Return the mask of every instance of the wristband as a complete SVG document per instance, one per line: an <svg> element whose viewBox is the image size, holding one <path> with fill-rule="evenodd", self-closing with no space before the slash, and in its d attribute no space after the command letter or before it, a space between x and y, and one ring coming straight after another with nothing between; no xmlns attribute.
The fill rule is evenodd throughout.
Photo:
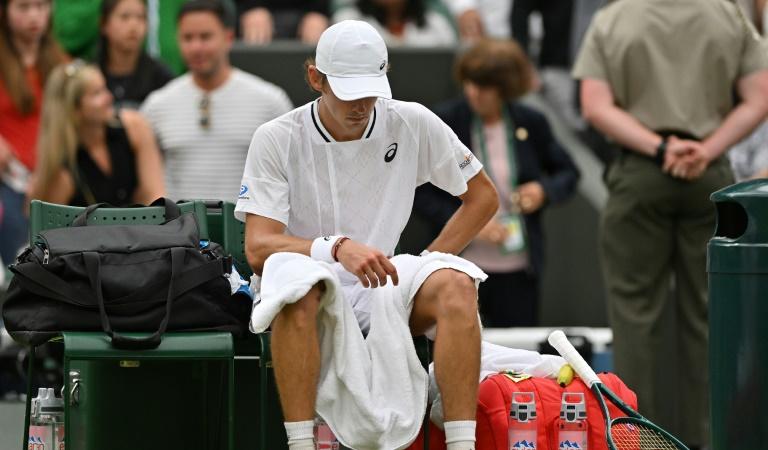
<svg viewBox="0 0 768 450"><path fill-rule="evenodd" d="M338 239L335 243L332 250L332 256L334 260L334 261L339 262L339 260L337 255L340 247L345 241L349 240L349 237L343 236Z"/></svg>
<svg viewBox="0 0 768 450"><path fill-rule="evenodd" d="M331 264L335 262L333 255L334 255L333 249L338 240L344 236L325 236L323 237L319 237L313 240L310 252L310 257L315 260L327 262Z"/></svg>
<svg viewBox="0 0 768 450"><path fill-rule="evenodd" d="M665 135L661 142L656 149L656 153L653 158L656 163L660 167L664 165L668 139Z"/></svg>

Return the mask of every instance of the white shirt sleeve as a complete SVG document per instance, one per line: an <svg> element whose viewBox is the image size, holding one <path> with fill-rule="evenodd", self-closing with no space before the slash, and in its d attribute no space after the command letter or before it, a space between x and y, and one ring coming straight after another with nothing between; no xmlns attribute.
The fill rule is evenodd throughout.
<svg viewBox="0 0 768 450"><path fill-rule="evenodd" d="M419 185L428 182L455 196L463 194L467 189L467 181L474 177L482 169L482 165L473 154L459 139L456 135L440 118L423 106L419 105L421 109L419 116L419 146L420 150L419 159L418 177L417 181Z"/></svg>
<svg viewBox="0 0 768 450"><path fill-rule="evenodd" d="M261 126L254 134L249 148L235 212L235 216L238 220L245 221L246 214L254 214L272 219L281 222L287 226L290 212L289 195L289 187L283 162L279 152L279 148L273 136L269 133L268 126Z"/></svg>

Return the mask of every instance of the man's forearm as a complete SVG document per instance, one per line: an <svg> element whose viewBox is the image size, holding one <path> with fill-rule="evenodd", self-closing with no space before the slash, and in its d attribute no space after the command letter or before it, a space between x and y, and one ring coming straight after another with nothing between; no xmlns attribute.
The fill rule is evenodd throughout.
<svg viewBox="0 0 768 450"><path fill-rule="evenodd" d="M312 241L284 234L284 227L277 222L251 215L249 215L246 222L246 237L245 252L249 264L255 273L261 274L264 263L269 256L278 252L290 252L310 255Z"/></svg>
<svg viewBox="0 0 768 450"><path fill-rule="evenodd" d="M740 141L751 132L764 120L768 111L765 105L760 102L742 102L732 110L718 128L702 142L703 143L711 160L720 156L732 146Z"/></svg>
<svg viewBox="0 0 768 450"><path fill-rule="evenodd" d="M282 252L289 252L310 255L312 241L299 238L283 234L278 235L267 235L255 238L248 243L248 261L255 273L260 275L263 269L264 263L269 256L275 253Z"/></svg>
<svg viewBox="0 0 768 450"><path fill-rule="evenodd" d="M493 185L483 171L470 181L467 193L461 197L462 204L445 225L436 239L428 246L427 250L455 254L459 254L472 240L494 215L498 208L498 195Z"/></svg>
<svg viewBox="0 0 768 450"><path fill-rule="evenodd" d="M645 126L630 114L615 105L598 107L590 112L585 114L585 118L589 122L597 129L614 140L621 145L642 154L649 156L656 156L656 150L661 142L662 138L657 134Z"/></svg>

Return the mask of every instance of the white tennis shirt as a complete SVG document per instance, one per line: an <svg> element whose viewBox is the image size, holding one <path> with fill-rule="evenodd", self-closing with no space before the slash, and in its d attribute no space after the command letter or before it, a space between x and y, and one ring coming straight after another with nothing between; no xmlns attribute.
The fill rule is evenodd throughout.
<svg viewBox="0 0 768 450"><path fill-rule="evenodd" d="M467 190L467 182L482 169L482 165L437 116L420 104L379 98L362 138L354 141L336 142L323 126L318 115L319 99L298 108L259 127L253 136L248 153L235 214L238 219L244 221L246 212L273 219L285 224L288 235L309 239L330 235L343 235L377 249L388 255L392 255L410 215L416 186L429 182L455 196L462 194Z"/></svg>

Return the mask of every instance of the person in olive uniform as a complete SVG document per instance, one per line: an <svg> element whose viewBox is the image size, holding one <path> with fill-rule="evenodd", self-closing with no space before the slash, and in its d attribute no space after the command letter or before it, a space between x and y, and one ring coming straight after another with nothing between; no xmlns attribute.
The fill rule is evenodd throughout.
<svg viewBox="0 0 768 450"><path fill-rule="evenodd" d="M610 322L614 333L614 370L637 392L641 411L654 421L666 411L675 411L679 423L661 423L694 449L707 444L708 401L706 244L715 227L715 210L709 200L710 193L734 181L724 152L758 125L768 113L768 58L754 30L732 3L721 0L618 0L596 13L572 71L581 82L582 113L589 122L623 148L605 175L610 196L602 217L600 249L606 287ZM662 358L671 350L676 352L681 371L664 367ZM674 313L674 341L665 340L660 330ZM676 386L675 392L664 392L664 386Z"/></svg>

